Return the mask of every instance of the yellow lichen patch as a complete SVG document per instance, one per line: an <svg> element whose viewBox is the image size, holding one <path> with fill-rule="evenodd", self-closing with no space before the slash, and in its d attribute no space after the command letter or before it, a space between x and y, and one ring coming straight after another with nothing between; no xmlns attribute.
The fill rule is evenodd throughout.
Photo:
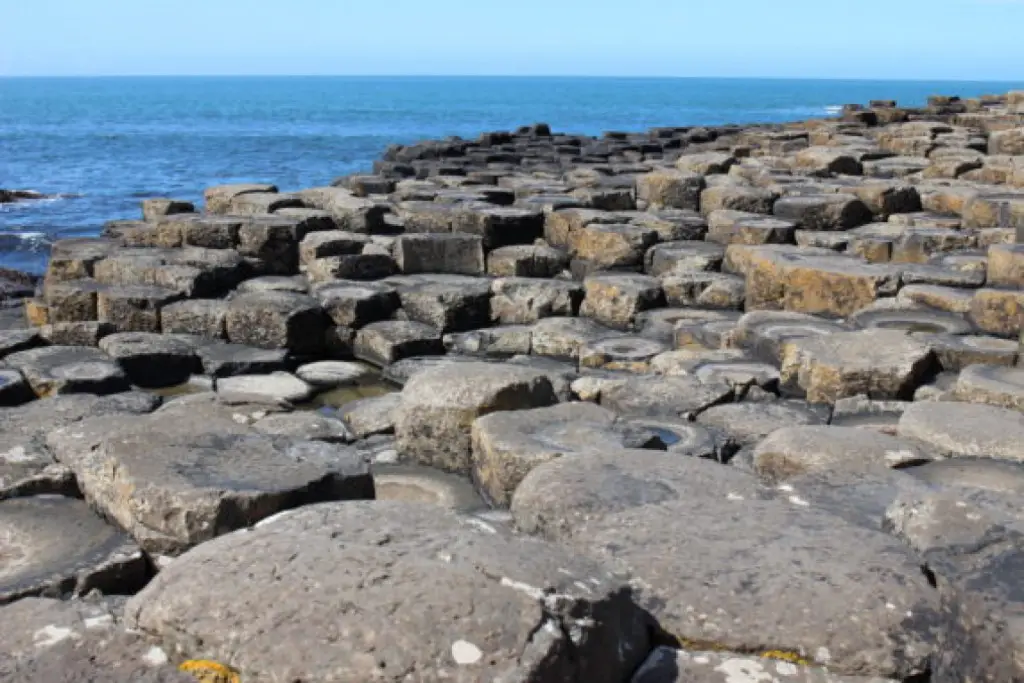
<svg viewBox="0 0 1024 683"><path fill-rule="evenodd" d="M241 678L237 671L225 665L209 660L187 660L178 667L180 671L189 674L200 683L241 683Z"/></svg>
<svg viewBox="0 0 1024 683"><path fill-rule="evenodd" d="M772 650L760 653L759 657L779 661L783 661L802 666L807 666L811 663L802 657L797 653L793 652L776 650Z"/></svg>
<svg viewBox="0 0 1024 683"><path fill-rule="evenodd" d="M689 651L706 652L725 652L730 651L728 647L718 643L707 641L696 640L685 638L676 638L681 648Z"/></svg>
<svg viewBox="0 0 1024 683"><path fill-rule="evenodd" d="M733 648L717 642L680 637L674 634L662 633L662 639L668 642L660 643L693 652L712 652L716 653L735 652ZM766 650L752 655L760 658L786 662L801 666L811 666L813 663L803 657L797 652L781 650Z"/></svg>

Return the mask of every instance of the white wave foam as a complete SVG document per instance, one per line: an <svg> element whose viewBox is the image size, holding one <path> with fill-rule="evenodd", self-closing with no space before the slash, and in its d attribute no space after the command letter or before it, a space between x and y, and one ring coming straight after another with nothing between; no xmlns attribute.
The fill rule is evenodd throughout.
<svg viewBox="0 0 1024 683"><path fill-rule="evenodd" d="M830 105L825 107L825 110L828 114L833 115L841 113L843 110L843 105Z"/></svg>
<svg viewBox="0 0 1024 683"><path fill-rule="evenodd" d="M43 232L33 231L21 231L17 232L0 232L0 250L11 251L19 251L23 250L36 251L49 246L52 242L51 238Z"/></svg>

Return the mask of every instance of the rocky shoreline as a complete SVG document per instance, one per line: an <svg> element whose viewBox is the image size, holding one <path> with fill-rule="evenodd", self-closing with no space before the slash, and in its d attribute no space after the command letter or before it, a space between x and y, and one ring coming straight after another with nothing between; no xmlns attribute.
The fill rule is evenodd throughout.
<svg viewBox="0 0 1024 683"><path fill-rule="evenodd" d="M369 173L290 193L266 184L210 187L202 209L170 198L144 200L141 220L110 222L100 238L57 241L42 283L13 281L0 335L0 681L352 681L529 681L533 683L1009 683L1024 681L1024 382L1024 96L1024 92L969 100L937 96L917 110L882 101L845 108L840 118L781 125L666 128L592 138L554 133L545 125L389 148Z"/></svg>

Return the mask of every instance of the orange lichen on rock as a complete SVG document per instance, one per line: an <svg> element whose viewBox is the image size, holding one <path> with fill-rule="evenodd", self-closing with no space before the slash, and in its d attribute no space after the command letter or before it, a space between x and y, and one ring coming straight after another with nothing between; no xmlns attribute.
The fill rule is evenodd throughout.
<svg viewBox="0 0 1024 683"><path fill-rule="evenodd" d="M241 678L238 672L230 667L210 660L189 660L184 662L179 666L179 670L192 676L200 683L241 683Z"/></svg>

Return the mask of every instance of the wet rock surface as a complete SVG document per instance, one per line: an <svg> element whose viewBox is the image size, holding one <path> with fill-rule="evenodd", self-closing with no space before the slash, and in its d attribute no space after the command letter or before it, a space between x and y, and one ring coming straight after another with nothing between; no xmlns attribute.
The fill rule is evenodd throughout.
<svg viewBox="0 0 1024 683"><path fill-rule="evenodd" d="M659 129L594 138L553 132L548 125L388 148L371 172L292 192L264 183L208 187L203 207L165 197L143 200L140 220L110 222L101 237L58 240L42 282L0 272L0 603L0 680L182 681L185 660L203 660L243 680L404 681L941 683L1024 680L1021 595L1024 396L1019 340L1024 322L1023 94L973 99L936 98L916 110L883 101L845 109L838 118L792 124Z"/></svg>

